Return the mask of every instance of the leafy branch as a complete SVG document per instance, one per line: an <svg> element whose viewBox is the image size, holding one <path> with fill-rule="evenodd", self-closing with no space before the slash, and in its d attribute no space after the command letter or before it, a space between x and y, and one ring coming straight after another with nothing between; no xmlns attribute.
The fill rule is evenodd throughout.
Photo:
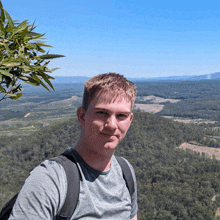
<svg viewBox="0 0 220 220"><path fill-rule="evenodd" d="M0 3L0 92L3 96L0 100L1 101L8 98L13 99L17 99L21 97L23 93L21 91L23 90L21 81L35 86L41 85L50 92L49 87L55 90L51 82L54 78L48 74L59 68L48 69L48 65L51 60L57 58L64 57L63 55L55 54L49 54L49 52L46 52L44 48L53 47L46 44L43 40L45 34L41 34L34 32L35 28L34 24L29 24L28 20L20 22L12 20L11 16L8 13L3 7L1 0Z"/></svg>

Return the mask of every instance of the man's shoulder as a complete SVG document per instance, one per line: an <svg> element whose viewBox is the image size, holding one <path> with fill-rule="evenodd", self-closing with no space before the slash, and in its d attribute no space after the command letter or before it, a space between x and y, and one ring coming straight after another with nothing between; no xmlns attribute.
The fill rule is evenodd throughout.
<svg viewBox="0 0 220 220"><path fill-rule="evenodd" d="M65 188L66 182L67 184L67 179L65 171L62 165L55 161L49 160L45 160L31 171L29 176L26 180L26 182L34 183L34 185L38 185L46 187L51 187L49 186L53 183L59 187L57 188L61 188L61 189Z"/></svg>
<svg viewBox="0 0 220 220"><path fill-rule="evenodd" d="M59 173L64 173L64 170L61 164L60 165L57 161L49 159L47 160L45 160L42 162L31 171L30 174L38 173L42 173L42 174L46 173L50 173L51 175Z"/></svg>
<svg viewBox="0 0 220 220"><path fill-rule="evenodd" d="M52 216L55 216L57 210L60 210L65 200L67 189L66 179L65 172L61 165L55 162L56 161L45 160L31 171L29 177L25 181L25 183L19 193L13 208L12 214L10 219L25 219L26 216L29 216L29 219L36 219L36 216L38 216L38 219L52 219Z"/></svg>

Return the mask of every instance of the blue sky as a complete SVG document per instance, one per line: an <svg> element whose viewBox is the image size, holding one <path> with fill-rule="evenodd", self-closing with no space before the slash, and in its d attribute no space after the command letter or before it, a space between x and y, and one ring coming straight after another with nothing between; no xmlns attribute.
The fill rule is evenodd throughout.
<svg viewBox="0 0 220 220"><path fill-rule="evenodd" d="M179 75L200 75L212 73L220 71L220 2L210 0L206 1L190 0L181 1L116 0L83 0L79 1L71 0L40 0L36 1L24 0L2 0L3 6L15 20L22 20L29 19L30 23L36 20L37 29L35 30L40 33L46 33L47 43L54 46L50 53L64 54L67 57L58 59L51 62L50 67L60 67L60 69L52 73L53 76L93 76L101 73L112 72L116 72L124 75L127 77L155 77Z"/></svg>

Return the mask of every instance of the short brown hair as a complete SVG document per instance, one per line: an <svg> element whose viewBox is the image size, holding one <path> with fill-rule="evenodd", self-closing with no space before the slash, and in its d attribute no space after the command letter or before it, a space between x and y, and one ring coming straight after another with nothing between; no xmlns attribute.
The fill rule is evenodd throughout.
<svg viewBox="0 0 220 220"><path fill-rule="evenodd" d="M94 97L94 95L99 96L103 95L108 93L108 96L106 95L103 101L109 103L113 102L117 99L121 99L125 98L126 100L131 102L131 108L133 107L137 92L136 86L130 81L128 80L122 75L115 73L105 73L107 74L102 74L95 76L91 78L87 81L85 82L83 99L82 106L86 111L90 103Z"/></svg>

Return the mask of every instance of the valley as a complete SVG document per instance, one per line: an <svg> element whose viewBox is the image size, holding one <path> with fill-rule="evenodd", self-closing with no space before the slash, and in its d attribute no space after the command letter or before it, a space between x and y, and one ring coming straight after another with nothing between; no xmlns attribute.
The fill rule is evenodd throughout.
<svg viewBox="0 0 220 220"><path fill-rule="evenodd" d="M220 85L210 81L198 83L187 82L177 83L160 82L146 83L137 83L138 95L134 108L134 119L126 137L116 150L116 154L124 157L130 161L134 167L137 176L138 186L139 220L173 219L180 220L186 219L217 220L216 212L220 204L220 138L220 131L219 127L220 117ZM58 155L76 142L79 136L80 128L76 118L76 110L81 104L82 99L83 85L69 85L56 85L56 91L50 93L39 88L29 90L29 86L24 96L15 102L0 103L0 176L1 180L0 187L0 207L15 193L19 191L25 179L33 168L44 160ZM211 159L214 154L217 160Z"/></svg>

